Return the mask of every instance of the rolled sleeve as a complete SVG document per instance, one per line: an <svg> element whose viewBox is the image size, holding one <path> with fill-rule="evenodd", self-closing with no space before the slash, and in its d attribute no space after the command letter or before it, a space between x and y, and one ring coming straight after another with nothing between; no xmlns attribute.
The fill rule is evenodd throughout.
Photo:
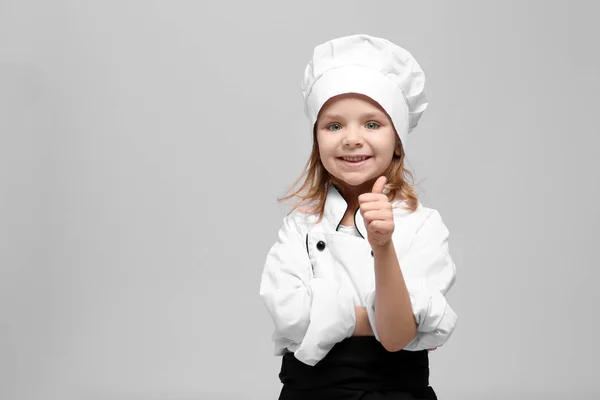
<svg viewBox="0 0 600 400"><path fill-rule="evenodd" d="M323 279L317 278L312 280L310 284L312 297L312 305L310 313L310 322L304 338L295 353L296 358L308 365L314 366L329 353L335 344L351 336L354 332L356 325L356 317L353 300L350 294L345 292L335 283Z"/></svg>
<svg viewBox="0 0 600 400"><path fill-rule="evenodd" d="M278 239L268 253L262 275L260 287L260 294L274 323L273 339L275 343L275 355L281 355L286 348L293 350L297 359L307 364L313 366L327 354L335 344L352 335L356 325L356 319L352 297L335 282L313 277L310 260L306 251L304 236L289 214L284 220L278 234Z"/></svg>

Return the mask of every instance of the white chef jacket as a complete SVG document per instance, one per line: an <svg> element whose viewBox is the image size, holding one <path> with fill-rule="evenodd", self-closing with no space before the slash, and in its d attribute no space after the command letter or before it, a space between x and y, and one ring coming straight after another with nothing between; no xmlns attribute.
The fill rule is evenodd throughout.
<svg viewBox="0 0 600 400"><path fill-rule="evenodd" d="M296 358L306 364L313 366L326 356L335 344L353 335L356 324L355 306L365 306L375 339L379 340L375 322L375 283L374 260L364 221L358 209L354 217L358 235L349 235L337 230L347 209L347 203L335 186L331 185L327 194L322 222L315 224L318 217L295 210L284 218L277 240L268 253L261 278L260 292L274 324L274 355L282 355L288 350L294 352ZM417 336L403 349L413 351L439 347L449 339L459 318L447 303L445 295L454 283L456 274L455 265L449 253L448 240L449 232L437 210L425 207L420 203L415 213L401 208L393 209L395 228L392 239L409 294L414 315L417 322ZM395 201L393 206L401 205L402 201Z"/></svg>

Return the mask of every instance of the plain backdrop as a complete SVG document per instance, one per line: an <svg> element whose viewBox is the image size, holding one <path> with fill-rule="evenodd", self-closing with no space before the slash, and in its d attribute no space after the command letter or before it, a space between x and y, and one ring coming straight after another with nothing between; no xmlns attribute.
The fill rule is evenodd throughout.
<svg viewBox="0 0 600 400"><path fill-rule="evenodd" d="M451 233L450 246L459 275L447 298L461 319L451 341L431 354L431 383L441 399L596 399L600 397L598 323L600 161L598 155L600 73L598 4L585 1L184 1L180 0L46 1L1 0L0 5L0 399L7 400L276 399L281 386L278 379L280 358L273 356L272 323L258 294L264 260L291 203L276 203L302 171L312 143L302 106L299 80L316 44L358 32L387 38L411 51L426 72L429 107L408 142L409 166L415 175L422 204L439 210Z"/></svg>

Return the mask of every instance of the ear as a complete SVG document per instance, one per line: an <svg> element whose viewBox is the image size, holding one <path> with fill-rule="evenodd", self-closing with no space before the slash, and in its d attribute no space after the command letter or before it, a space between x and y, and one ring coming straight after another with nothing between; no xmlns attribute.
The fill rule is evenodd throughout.
<svg viewBox="0 0 600 400"><path fill-rule="evenodd" d="M394 154L395 156L400 157L402 154L402 146L399 140L398 139L396 146L394 150Z"/></svg>

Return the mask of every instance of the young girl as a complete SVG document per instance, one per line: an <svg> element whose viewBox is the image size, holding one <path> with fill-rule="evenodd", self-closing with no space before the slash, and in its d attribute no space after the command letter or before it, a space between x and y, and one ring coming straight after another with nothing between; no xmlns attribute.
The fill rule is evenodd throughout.
<svg viewBox="0 0 600 400"><path fill-rule="evenodd" d="M423 206L405 177L412 175L404 167L407 136L415 127L427 104L424 94L424 73L410 53L387 40L365 35L352 35L327 42L316 47L305 72L302 88L306 111L313 133L313 149L304 173L305 179L301 189L282 199L296 196L303 200L284 218L277 240L268 253L261 280L260 293L273 320L275 353L282 356L280 400L305 399L437 399L429 384L428 351L443 345L455 329L457 317L444 296L454 283L456 272L448 247L448 231L437 211ZM313 207L299 208L303 203L309 203Z"/></svg>

